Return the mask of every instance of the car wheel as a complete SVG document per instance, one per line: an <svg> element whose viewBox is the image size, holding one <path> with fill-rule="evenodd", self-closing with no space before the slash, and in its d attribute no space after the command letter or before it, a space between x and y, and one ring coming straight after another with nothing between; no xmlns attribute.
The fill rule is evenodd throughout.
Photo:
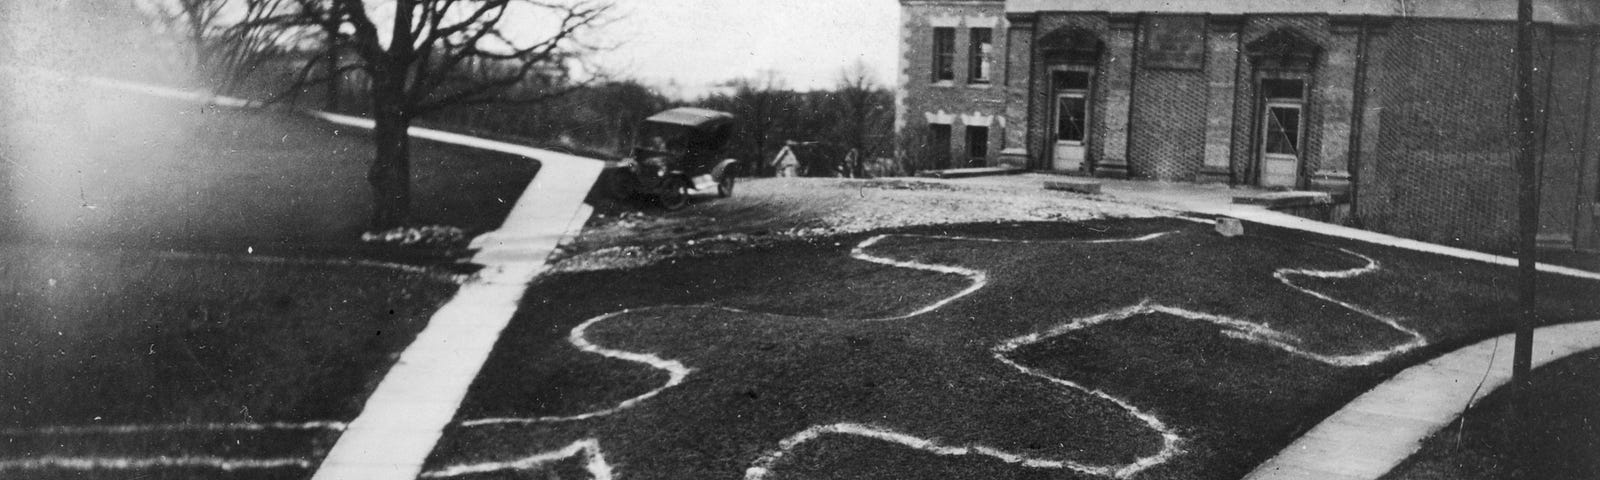
<svg viewBox="0 0 1600 480"><path fill-rule="evenodd" d="M605 178L605 184L609 185L611 198L618 200L625 200L633 198L640 192L642 188L635 172L630 169L613 168L605 170L601 173Z"/></svg>
<svg viewBox="0 0 1600 480"><path fill-rule="evenodd" d="M658 198L661 207L669 211L675 211L683 209L689 204L690 198L689 192L690 186L686 180L680 177L675 176L665 180Z"/></svg>
<svg viewBox="0 0 1600 480"><path fill-rule="evenodd" d="M735 183L735 178L732 174L732 172L725 172L723 176L718 180L717 191L717 195L722 198L726 198L733 195Z"/></svg>

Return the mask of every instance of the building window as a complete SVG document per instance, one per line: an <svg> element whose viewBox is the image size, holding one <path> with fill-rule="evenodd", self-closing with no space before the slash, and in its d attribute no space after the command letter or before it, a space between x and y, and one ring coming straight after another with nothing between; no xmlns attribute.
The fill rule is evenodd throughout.
<svg viewBox="0 0 1600 480"><path fill-rule="evenodd" d="M941 169L949 168L952 149L952 127L948 124L929 124L929 148L934 169Z"/></svg>
<svg viewBox="0 0 1600 480"><path fill-rule="evenodd" d="M1072 91L1087 91L1091 85L1091 76L1089 71L1071 70L1069 71L1057 71L1053 77L1054 89L1059 92Z"/></svg>
<svg viewBox="0 0 1600 480"><path fill-rule="evenodd" d="M1268 78L1261 81L1264 98L1273 99L1298 100L1303 100L1305 87L1303 80L1295 79L1286 79Z"/></svg>
<svg viewBox="0 0 1600 480"><path fill-rule="evenodd" d="M1086 138L1088 113L1086 100L1083 94L1064 94L1058 97L1058 124L1057 128L1058 142L1070 142L1078 144L1082 144Z"/></svg>
<svg viewBox="0 0 1600 480"><path fill-rule="evenodd" d="M1297 79L1276 79L1270 78L1261 80L1262 95L1266 100L1263 122L1265 127L1264 152L1270 155L1285 155L1298 157L1302 134L1302 120L1305 92L1305 81Z"/></svg>
<svg viewBox="0 0 1600 480"><path fill-rule="evenodd" d="M970 32L969 75L969 83L980 84L986 84L991 82L992 74L992 66L991 55L993 47L991 28L972 28Z"/></svg>
<svg viewBox="0 0 1600 480"><path fill-rule="evenodd" d="M951 81L955 79L954 67L955 53L955 29L948 27L935 27L934 32L933 59L933 82Z"/></svg>
<svg viewBox="0 0 1600 480"><path fill-rule="evenodd" d="M1089 115L1089 91L1091 87L1091 72L1075 70L1053 72L1053 88L1057 96L1056 115L1057 126L1056 131L1058 143L1064 142L1075 145L1082 145L1087 139Z"/></svg>
<svg viewBox="0 0 1600 480"><path fill-rule="evenodd" d="M1295 104L1269 104L1267 108L1266 120L1267 128L1264 150L1268 155L1280 155L1299 156L1300 130L1302 106Z"/></svg>
<svg viewBox="0 0 1600 480"><path fill-rule="evenodd" d="M976 163L980 163L988 157L988 148L989 130L987 126L966 126L966 134L967 146L969 161Z"/></svg>

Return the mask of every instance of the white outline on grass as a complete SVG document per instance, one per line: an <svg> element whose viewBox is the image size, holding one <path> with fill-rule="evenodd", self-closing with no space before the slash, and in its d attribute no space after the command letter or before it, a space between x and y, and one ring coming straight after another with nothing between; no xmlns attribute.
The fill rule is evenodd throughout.
<svg viewBox="0 0 1600 480"><path fill-rule="evenodd" d="M462 421L461 426L468 427L502 424L522 424L568 422L609 415L635 406L656 396L666 390L681 384L693 370L677 361L665 359L652 354L626 351L601 347L589 341L585 335L588 328L602 321L633 312L671 308L673 307L654 307L642 309L630 309L609 313L589 319L571 330L567 340L581 351L591 353L609 358L644 364L656 369L666 371L670 377L666 383L645 393L623 401L612 407L570 416L549 416L529 418L488 418Z"/></svg>
<svg viewBox="0 0 1600 480"><path fill-rule="evenodd" d="M57 435L126 434L202 431L257 431L280 430L318 430L341 431L347 427L347 423L332 421L313 421L309 422L277 422L255 423L239 422L231 423L223 422L199 423L89 425L53 426L34 428L11 428L0 430L0 435L12 436Z"/></svg>
<svg viewBox="0 0 1600 480"><path fill-rule="evenodd" d="M1289 277L1293 275L1331 279L1346 279L1377 271L1380 267L1374 259L1340 247L1339 251L1366 261L1362 267L1335 271L1288 268L1274 270L1274 277L1290 288L1340 306L1389 326L1409 336L1408 341L1383 350L1350 355L1327 355L1307 351L1296 336L1275 330L1263 324L1147 302L1063 323L1044 331L1016 337L1000 343L992 349L994 358L1024 374L1108 401L1120 407L1162 436L1162 449L1123 466L1098 465L1028 456L979 445L951 445L873 425L846 423L813 426L780 441L779 446L758 458L746 472L746 480L764 480L774 467L794 449L826 434L854 435L898 444L938 455L979 455L1033 468L1065 469L1087 474L1119 478L1128 478L1144 470L1164 463L1182 453L1183 439L1159 418L1137 407L1125 399L1025 366L1006 356L1022 347L1089 327L1148 314L1162 313L1185 319L1207 322L1223 327L1225 336L1282 350L1296 356L1339 367L1370 365L1428 344L1424 336L1392 319L1295 284Z"/></svg>
<svg viewBox="0 0 1600 480"><path fill-rule="evenodd" d="M953 456L980 455L1031 468L1065 469L1093 475L1126 478L1182 454L1182 438L1158 418L1126 400L1017 363L1006 356L1019 348L1075 331L1136 316L1159 313L1219 325L1225 336L1282 350L1293 355L1340 367L1369 365L1426 345L1425 337L1397 321L1295 284L1290 276L1343 280L1379 270L1377 261L1344 248L1337 250L1365 261L1366 265L1346 270L1276 269L1273 277L1292 289L1381 322L1411 337L1409 341L1383 350L1349 355L1324 355L1306 350L1298 337L1254 322L1145 302L1108 312L1069 321L1046 330L1012 338L992 348L994 358L1028 376L1094 396L1117 405L1162 436L1162 450L1125 465L1094 465L1066 460L1028 456L981 445L953 445L871 424L845 423L812 426L780 441L778 447L763 454L744 472L747 480L763 480L793 449L829 434L852 435L896 444L938 455ZM607 408L575 415L526 418L487 418L462 422L463 427L490 425L568 422L607 416L632 408L682 383L693 370L679 362L651 354L604 348L586 339L587 330L593 325L629 313L685 307L663 306L617 311L592 318L572 329L567 340L579 350L609 358L644 364L667 372L670 379L661 386ZM988 283L987 272L962 267L897 260L869 254L865 251L890 236L980 242L1030 244L1095 244L1151 241L1173 232L1165 232L1131 238L1092 240L1036 241L930 235L885 234L865 239L851 250L851 258L888 266L964 276L972 283L967 288L906 314L862 321L888 321L905 319L929 313L984 288ZM606 463L597 438L577 441L561 449L544 452L513 461L463 464L423 473L422 478L443 478L472 474L533 469L579 455L586 457L586 468L596 479L613 479L612 467ZM180 465L164 456L154 460L43 457L31 460L0 463L0 467L29 468L92 466L96 468L118 468L106 465L131 465L123 468L147 468L163 466L215 466L222 469L297 466L309 467L309 461L284 459L223 461L232 463L205 464L207 457L195 457L195 463ZM182 426L141 426L107 427L144 431L206 430L205 425L186 428ZM276 427L250 424L212 424L238 429L294 428L294 424L280 424ZM38 462L47 458L65 459L51 465ZM747 313L736 308L697 306ZM96 427L59 427L64 434L72 429Z"/></svg>
<svg viewBox="0 0 1600 480"><path fill-rule="evenodd" d="M431 279L459 285L465 282L472 275L449 273L425 266L402 263L360 259L328 259L274 256L259 254L197 253L193 252L166 251L155 253L159 257L177 260L224 261L231 261L272 265L301 266L323 266L354 267L380 269L423 276Z"/></svg>
<svg viewBox="0 0 1600 480"><path fill-rule="evenodd" d="M613 478L612 467L606 462L598 441L594 439L585 439L573 443L561 449L537 454L509 462L491 462L461 465L423 473L420 478L445 478L464 475L508 471L519 471L537 468L580 455L586 458L585 469L597 480L609 480Z"/></svg>
<svg viewBox="0 0 1600 480"><path fill-rule="evenodd" d="M567 416L521 417L497 417L463 421L460 426L471 427L494 425L572 422L611 415L634 407L683 382L694 371L680 362L662 358L658 355L605 348L590 342L586 336L588 329L597 323L630 313L681 308L685 306L658 306L617 311L591 318L570 330L568 341L581 351L615 359L639 363L667 372L670 378L663 385L605 409ZM970 281L969 287L906 314L861 320L876 322L906 319L931 312L982 289L988 285L987 272L956 266L929 264L875 256L865 251L888 237L896 237L1000 243L1043 244L1095 244L1141 242L1154 240L1173 233L1168 231L1127 238L1084 240L1014 240L953 236L906 234L884 234L871 237L857 244L849 254L851 258L887 266L963 276ZM1017 459L1015 463L1043 467L1065 463L1028 460L989 447L944 447L933 442L879 427L855 424L837 424L815 427L785 441L790 448L825 433L846 433L884 440L947 455L974 453ZM600 454L598 440L588 438L557 451L540 453L517 461L458 465L423 475L432 478L495 471L533 469L576 455L580 444L590 449L590 472L597 472L596 461L605 473L594 475L598 479L611 479L611 471ZM740 313L752 313L740 309L701 305L688 308L711 308Z"/></svg>
<svg viewBox="0 0 1600 480"><path fill-rule="evenodd" d="M206 468L224 471L277 469L286 468L311 469L314 460L302 458L273 458L257 459L191 455L142 457L42 455L23 459L0 459L0 471L56 469L78 471L113 470L143 470L161 468ZM320 430L343 431L348 425L343 422L314 422L219 423L58 426L33 429L9 429L0 431L0 435L11 436L54 435L135 434L151 433L215 431L267 431L271 430L308 431ZM613 479L612 467L606 462L597 440L587 439L569 445L563 449L539 454L509 462L495 462L452 467L423 473L419 478L444 478L509 470L528 470L580 455L585 458L585 468L598 480Z"/></svg>
<svg viewBox="0 0 1600 480"><path fill-rule="evenodd" d="M265 459L231 458L215 456L173 456L133 457L41 455L22 459L0 459L0 471L53 469L83 471L104 470L140 470L160 468L207 468L225 471L291 468L310 469L314 465L312 460L301 458L269 458ZM14 437L40 436L101 435L120 435L181 432L302 431L343 431L347 426L345 422L325 421L305 422L266 422L262 423L232 422L157 424L77 425L33 428L13 428L0 430L0 435Z"/></svg>
<svg viewBox="0 0 1600 480"><path fill-rule="evenodd" d="M252 459L235 459L213 456L168 456L146 457L84 457L47 455L17 460L0 460L0 471L15 470L37 470L49 468L84 471L95 470L134 470L158 468L209 468L225 471L288 468L310 469L312 465L311 461L299 458Z"/></svg>
<svg viewBox="0 0 1600 480"><path fill-rule="evenodd" d="M610 415L636 406L683 382L693 370L680 362L662 358L656 355L601 347L586 339L587 330L597 323L630 313L683 308L708 308L737 313L754 313L734 308L702 305L689 307L681 306L658 306L623 310L594 317L573 328L568 337L569 342L581 351L609 358L643 364L668 373L668 381L661 386L607 408L568 416L518 417L497 417L467 420L460 423L464 428L491 425L571 422ZM971 282L967 288L906 314L881 318L862 319L871 322L901 320L925 314L971 294L988 285L987 272L960 267L895 260L866 253L866 249L889 237L924 238L946 240L1028 243L1060 243L1087 244L1150 241L1173 232L1161 232L1132 238L1114 239L1050 241L1002 240L947 236L904 234L884 234L871 237L856 245L849 254L852 258L888 266L964 276Z"/></svg>

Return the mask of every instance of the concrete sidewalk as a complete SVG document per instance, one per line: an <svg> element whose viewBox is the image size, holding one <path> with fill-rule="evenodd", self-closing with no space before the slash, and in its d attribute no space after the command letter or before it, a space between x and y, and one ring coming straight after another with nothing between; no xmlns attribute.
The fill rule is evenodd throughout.
<svg viewBox="0 0 1600 480"><path fill-rule="evenodd" d="M1244 478L1251 480L1369 480L1380 477L1416 452L1430 435L1453 422L1466 408L1511 379L1512 335L1508 334L1463 348L1404 371L1346 405ZM1310 220L1257 206L1233 204L1233 196L1243 191L1222 186L1112 180L1102 181L1103 192L1116 199L1199 214L1231 217L1268 225L1505 266L1515 268L1518 259L1434 244ZM1534 334L1533 361L1535 367L1587 350L1600 348L1600 321L1544 327ZM1581 279L1600 280L1600 273L1554 265L1537 264L1541 272Z"/></svg>
<svg viewBox="0 0 1600 480"><path fill-rule="evenodd" d="M1408 369L1351 402L1249 474L1245 480L1371 480L1380 477L1417 451L1425 439L1453 421L1470 405L1511 379L1512 335L1505 335L1469 346ZM1440 245L1306 219L1255 205L1234 204L1233 196L1251 191L1224 186L1123 180L1094 179L1108 199L1203 215L1231 217L1262 224L1515 268L1518 259ZM1600 348L1600 320L1539 328L1534 335L1534 367L1586 350ZM1026 174L1006 177L975 178L960 181L1010 185L1022 188L1044 188L1046 182L1061 178L1054 175ZM1600 273L1539 263L1538 271L1577 279L1600 280Z"/></svg>
<svg viewBox="0 0 1600 480"><path fill-rule="evenodd" d="M512 154L539 161L541 167L499 229L473 239L472 246L477 252L470 261L484 266L429 321L366 400L363 410L348 426L317 469L313 479L390 480L415 480L422 472L423 464L455 413L499 337L515 313L528 284L545 269L547 259L560 243L576 235L593 211L583 202L605 165L602 161L556 152L413 126L409 131L410 137ZM74 82L132 93L237 108L253 108L252 102L207 93L120 80L70 75L30 68L22 73L51 81ZM372 130L372 120L311 110L310 115L337 124Z"/></svg>
<svg viewBox="0 0 1600 480"><path fill-rule="evenodd" d="M539 160L541 168L499 229L474 239L472 246L478 251L471 260L485 267L430 319L429 324L406 349L321 464L313 478L319 480L413 480L422 473L423 464L451 420L516 309L529 283L546 268L546 260L561 242L576 235L593 211L583 200L603 169L604 162L565 154L451 133L414 127L409 131L412 137L513 154ZM312 114L333 123L371 129L372 120L325 113Z"/></svg>
<svg viewBox="0 0 1600 480"><path fill-rule="evenodd" d="M1232 188L1225 185L1176 183L1134 180L1092 179L1100 184L1103 197L1113 201L1137 204L1208 216L1226 216L1267 225L1376 244L1512 267L1517 266L1517 259L1459 248L1440 245L1364 230L1316 221L1268 209L1258 205L1235 204L1232 197L1242 193L1259 192L1259 190ZM1030 173L1017 175L961 179L953 182L1001 185L1016 188L1041 189L1049 181L1065 178L1059 175ZM1538 271L1577 278L1600 280L1600 272L1592 272L1569 267L1540 263Z"/></svg>
<svg viewBox="0 0 1600 480"><path fill-rule="evenodd" d="M1368 480L1380 477L1419 450L1423 441L1452 422L1468 407L1511 379L1513 335L1508 334L1461 349L1408 369L1351 402L1246 476L1245 480ZM1563 357L1600 347L1600 321L1543 327L1534 334L1533 364L1536 368Z"/></svg>

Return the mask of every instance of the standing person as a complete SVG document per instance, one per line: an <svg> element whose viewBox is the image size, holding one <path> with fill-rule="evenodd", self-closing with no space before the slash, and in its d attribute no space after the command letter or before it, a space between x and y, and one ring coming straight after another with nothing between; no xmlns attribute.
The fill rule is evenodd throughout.
<svg viewBox="0 0 1600 480"><path fill-rule="evenodd" d="M846 155L842 163L839 167L841 176L849 178L853 178L858 177L861 171L860 160L860 154L859 150L855 148L851 148Z"/></svg>

